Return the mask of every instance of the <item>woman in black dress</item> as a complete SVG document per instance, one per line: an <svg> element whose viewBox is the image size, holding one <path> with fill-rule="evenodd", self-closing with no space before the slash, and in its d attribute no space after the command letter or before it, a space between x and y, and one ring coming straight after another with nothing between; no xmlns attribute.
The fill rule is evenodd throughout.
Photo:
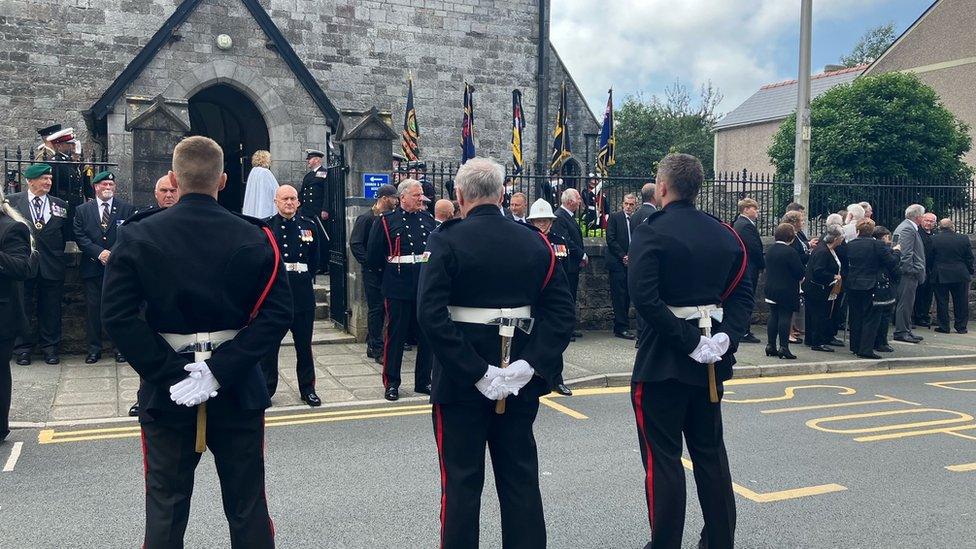
<svg viewBox="0 0 976 549"><path fill-rule="evenodd" d="M20 282L32 276L36 268L36 258L32 259L32 243L29 227L17 211L8 202L0 189L0 441L4 440L9 433L9 410L11 401L12 381L10 366L14 339L21 329L21 296Z"/></svg>
<svg viewBox="0 0 976 549"><path fill-rule="evenodd" d="M897 265L900 255L900 246L889 249L885 243L872 237L876 225L871 219L863 219L856 224L858 237L848 242L848 275L845 280L845 288L848 293L849 307L850 350L860 358L877 359L882 358L873 351L881 318L881 309L873 305L874 297L880 273L891 270Z"/></svg>
<svg viewBox="0 0 976 549"><path fill-rule="evenodd" d="M841 261L835 250L844 242L843 232L840 225L830 225L814 250L807 265L806 274L803 284L804 298L810 322L807 327L806 338L812 350L823 352L835 352L829 344L833 341L833 332L830 325L830 317L831 309L837 306L837 297L841 282Z"/></svg>
<svg viewBox="0 0 976 549"><path fill-rule="evenodd" d="M766 301L770 306L770 315L767 327L768 343L766 349L767 356L778 356L783 359L797 359L790 351L789 344L790 329L793 313L799 309L800 283L804 275L804 268L799 256L792 246L795 236L794 226L784 222L774 230L775 244L765 253L766 269L766 284L764 289ZM775 344L779 339L779 347Z"/></svg>

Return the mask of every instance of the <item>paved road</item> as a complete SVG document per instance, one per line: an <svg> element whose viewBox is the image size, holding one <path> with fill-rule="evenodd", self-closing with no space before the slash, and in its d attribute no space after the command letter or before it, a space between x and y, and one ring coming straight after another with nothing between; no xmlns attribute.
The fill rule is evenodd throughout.
<svg viewBox="0 0 976 549"><path fill-rule="evenodd" d="M976 478L976 365L972 366L736 380L728 389L725 420L738 509L737 546L748 548L971 547L976 535L973 506ZM437 546L438 474L428 406L411 404L369 409L336 409L268 417L268 491L280 547L380 548ZM141 542L143 485L138 440L128 423L112 427L80 427L51 431L16 431L13 440L24 442L22 455L11 472L0 473L0 547L135 547ZM550 400L564 409L543 408L536 426L551 548L634 548L642 546L648 534L641 484L642 473L627 388L581 389L578 396ZM226 547L228 542L211 461L206 457L200 466L187 542L188 547ZM500 547L497 506L489 476L483 506L482 547ZM693 547L702 519L693 495L689 500L685 547ZM0 466L9 461L12 444L0 445ZM695 494L689 473L689 494Z"/></svg>

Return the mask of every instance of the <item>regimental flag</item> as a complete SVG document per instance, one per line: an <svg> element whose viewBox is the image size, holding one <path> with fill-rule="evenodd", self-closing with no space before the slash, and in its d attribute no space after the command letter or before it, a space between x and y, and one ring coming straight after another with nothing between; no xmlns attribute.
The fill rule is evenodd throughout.
<svg viewBox="0 0 976 549"><path fill-rule="evenodd" d="M412 82L412 75L408 79L408 91L404 119L401 145L403 153L408 161L417 161L420 153L419 142L419 129L414 102L414 96Z"/></svg>
<svg viewBox="0 0 976 549"><path fill-rule="evenodd" d="M511 142L512 146L513 164L513 175L518 175L522 173L523 169L522 138L524 129L526 124L523 116L522 101L522 96L520 90L515 89L512 93L513 110L512 117L512 138Z"/></svg>
<svg viewBox="0 0 976 549"><path fill-rule="evenodd" d="M560 103L555 126L553 134L554 138L550 164L550 173L557 173L565 161L572 156L570 144L567 108L567 95L565 82L563 82L561 89Z"/></svg>
<svg viewBox="0 0 976 549"><path fill-rule="evenodd" d="M615 165L615 133L613 117L612 90L610 88L608 102L606 107L602 130L600 135L599 148L597 158L597 169L603 177L609 176L609 167Z"/></svg>
<svg viewBox="0 0 976 549"><path fill-rule="evenodd" d="M462 124L461 139L461 145L462 151L461 164L476 156L474 140L474 127L473 98L474 88L465 82L464 93L464 112Z"/></svg>

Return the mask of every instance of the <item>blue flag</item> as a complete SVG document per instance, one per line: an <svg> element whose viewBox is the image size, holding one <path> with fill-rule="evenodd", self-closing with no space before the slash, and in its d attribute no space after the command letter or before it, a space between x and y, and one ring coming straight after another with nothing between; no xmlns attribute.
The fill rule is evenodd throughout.
<svg viewBox="0 0 976 549"><path fill-rule="evenodd" d="M601 175L605 177L609 175L609 167L615 164L615 134L613 118L612 89L609 92L609 96L600 137L597 159L597 168Z"/></svg>
<svg viewBox="0 0 976 549"><path fill-rule="evenodd" d="M464 93L464 112L462 124L461 139L462 156L461 157L461 164L476 156L474 140L474 125L473 102L473 96L474 88L465 82Z"/></svg>

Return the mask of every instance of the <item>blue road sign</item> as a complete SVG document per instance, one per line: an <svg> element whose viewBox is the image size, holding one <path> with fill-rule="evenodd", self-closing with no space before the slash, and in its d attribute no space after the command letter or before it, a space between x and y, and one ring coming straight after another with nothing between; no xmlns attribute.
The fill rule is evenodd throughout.
<svg viewBox="0 0 976 549"><path fill-rule="evenodd" d="M375 199L380 186L390 183L390 174L382 173L363 173L363 197L370 199Z"/></svg>

